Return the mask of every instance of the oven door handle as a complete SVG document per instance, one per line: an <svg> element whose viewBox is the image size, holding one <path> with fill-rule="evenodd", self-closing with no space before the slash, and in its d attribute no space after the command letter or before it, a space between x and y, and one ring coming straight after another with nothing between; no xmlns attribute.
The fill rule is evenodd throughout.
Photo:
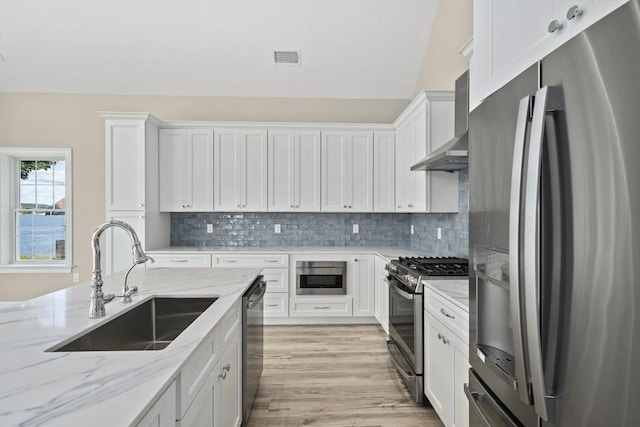
<svg viewBox="0 0 640 427"><path fill-rule="evenodd" d="M383 279L386 281L390 288L392 290L397 294L405 299L409 300L413 300L414 298L414 294L405 291L400 288L389 280L387 276Z"/></svg>

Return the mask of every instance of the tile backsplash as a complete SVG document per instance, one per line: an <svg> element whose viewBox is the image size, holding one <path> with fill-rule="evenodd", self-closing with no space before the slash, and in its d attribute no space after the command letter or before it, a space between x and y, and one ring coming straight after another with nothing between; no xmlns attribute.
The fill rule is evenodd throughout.
<svg viewBox="0 0 640 427"><path fill-rule="evenodd" d="M410 246L410 229L411 219L409 214L381 213L233 213L204 212L202 213L171 213L171 246ZM213 233L206 233L207 224L213 224ZM275 224L281 224L281 233L274 233ZM358 224L359 233L353 233L353 224Z"/></svg>
<svg viewBox="0 0 640 427"><path fill-rule="evenodd" d="M462 170L459 177L459 212L452 214L355 213L223 213L217 212L171 213L171 246L206 246L410 246L425 250L434 255L443 256L468 256L468 171ZM436 239L436 231L438 227L442 228L442 240ZM280 224L282 233L274 233L275 224ZM207 224L213 224L213 233L207 233ZM359 233L353 233L353 224L358 224ZM415 233L410 235L410 225L414 225Z"/></svg>

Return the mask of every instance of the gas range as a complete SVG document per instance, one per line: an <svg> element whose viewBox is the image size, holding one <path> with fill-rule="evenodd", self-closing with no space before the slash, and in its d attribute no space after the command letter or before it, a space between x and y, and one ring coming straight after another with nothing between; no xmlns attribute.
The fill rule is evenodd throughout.
<svg viewBox="0 0 640 427"><path fill-rule="evenodd" d="M402 257L387 264L386 268L392 276L398 279L401 284L408 288L413 292L421 292L422 284L422 280L447 279L464 279L468 277L468 260L463 258L451 257Z"/></svg>

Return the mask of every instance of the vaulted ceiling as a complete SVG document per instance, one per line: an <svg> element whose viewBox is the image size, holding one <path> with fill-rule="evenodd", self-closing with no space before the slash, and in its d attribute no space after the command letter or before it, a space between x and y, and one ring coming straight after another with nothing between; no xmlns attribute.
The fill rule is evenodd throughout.
<svg viewBox="0 0 640 427"><path fill-rule="evenodd" d="M279 97L407 99L412 97L438 5L437 0L0 0L0 56L0 92L34 92ZM274 65L273 50L300 51L300 65Z"/></svg>

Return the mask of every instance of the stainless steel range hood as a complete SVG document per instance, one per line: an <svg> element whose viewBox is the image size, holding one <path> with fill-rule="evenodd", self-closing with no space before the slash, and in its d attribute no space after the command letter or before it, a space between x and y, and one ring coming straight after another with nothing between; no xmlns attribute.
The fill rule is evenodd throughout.
<svg viewBox="0 0 640 427"><path fill-rule="evenodd" d="M411 167L411 171L447 171L451 172L468 168L468 79L468 70L455 81L455 137Z"/></svg>

